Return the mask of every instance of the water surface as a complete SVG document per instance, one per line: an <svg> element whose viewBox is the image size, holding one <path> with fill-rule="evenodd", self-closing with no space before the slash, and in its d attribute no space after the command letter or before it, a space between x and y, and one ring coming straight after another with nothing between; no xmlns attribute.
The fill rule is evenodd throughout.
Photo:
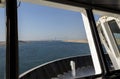
<svg viewBox="0 0 120 79"><path fill-rule="evenodd" d="M30 42L23 42L19 43L19 70L20 74L36 66L40 65L44 63L58 59L67 57L81 55L85 55L90 53L89 47L87 43L74 43L70 42L54 41L34 41ZM5 61L5 46L0 46L0 79L3 79L4 78L5 64L4 65Z"/></svg>

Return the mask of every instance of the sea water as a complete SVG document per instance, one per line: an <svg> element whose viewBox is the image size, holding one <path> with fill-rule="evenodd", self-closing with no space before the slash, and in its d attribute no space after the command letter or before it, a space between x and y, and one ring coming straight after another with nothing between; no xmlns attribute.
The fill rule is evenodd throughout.
<svg viewBox="0 0 120 79"><path fill-rule="evenodd" d="M4 46L0 46L0 79L3 79L5 74L5 57L6 47Z"/></svg>
<svg viewBox="0 0 120 79"><path fill-rule="evenodd" d="M85 55L90 54L90 52L89 48L88 43L78 43L57 41L30 41L28 42L20 42L19 45L19 74L20 74L32 68L47 62L62 58L73 56L81 55ZM4 79L5 71L5 46L0 46L0 79Z"/></svg>

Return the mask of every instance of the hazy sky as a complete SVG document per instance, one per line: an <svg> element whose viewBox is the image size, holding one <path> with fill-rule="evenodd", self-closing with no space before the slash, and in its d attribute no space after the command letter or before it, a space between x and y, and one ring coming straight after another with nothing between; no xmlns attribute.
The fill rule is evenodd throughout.
<svg viewBox="0 0 120 79"><path fill-rule="evenodd" d="M77 39L75 40L82 39L86 39L86 37L84 27L82 20L81 14L80 13L66 10L54 8L38 5L31 4L27 3L21 3L21 5L18 9L18 18L19 36L19 40L70 40ZM0 9L0 40L5 40L5 11L4 9Z"/></svg>
<svg viewBox="0 0 120 79"><path fill-rule="evenodd" d="M5 41L5 36L6 38L5 34L6 36L5 32L6 34L5 27L6 27L5 24L5 9L4 8L0 8L0 41Z"/></svg>

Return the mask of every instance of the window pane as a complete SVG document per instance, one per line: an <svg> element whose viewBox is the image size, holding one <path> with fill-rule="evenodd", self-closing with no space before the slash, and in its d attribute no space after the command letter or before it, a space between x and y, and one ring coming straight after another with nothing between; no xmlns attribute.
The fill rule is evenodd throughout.
<svg viewBox="0 0 120 79"><path fill-rule="evenodd" d="M5 34L6 36L5 31L5 9L1 8L0 9L0 79L6 79L4 78L5 76L5 57L6 51L6 47L5 40L6 42L5 37L6 37Z"/></svg>
<svg viewBox="0 0 120 79"><path fill-rule="evenodd" d="M92 61L90 54L90 50L88 44L84 26L83 23L81 15L79 12L75 12L67 10L60 9L54 8L38 5L26 3L22 3L18 10L19 20L18 19L19 27L19 56L20 60L19 64L20 74L30 69L34 68L33 71L37 65L38 68L39 66L38 70L34 72L30 72L31 76L26 75L26 77L24 76L26 79L30 77L37 78L37 77L42 79L43 78L44 79L60 77L68 78L68 79L73 76L72 75L71 72L73 71L74 73L72 74L77 76L76 77L86 76L95 74ZM74 71L74 64L75 65L75 73ZM71 67L73 67L73 70L71 71ZM40 73L39 74L39 75L36 74ZM36 75L36 76L34 75L35 73Z"/></svg>
<svg viewBox="0 0 120 79"><path fill-rule="evenodd" d="M105 54L108 66L110 70L110 71L120 69L119 61L120 59L119 60L120 55L119 50L118 48L120 43L119 44L120 39L119 41L120 37L119 34L120 32L119 27L120 29L120 24L118 27L119 19L120 16L119 15L106 12L98 11L95 10L94 16L96 23L97 28L98 30L102 45L103 45L103 49Z"/></svg>
<svg viewBox="0 0 120 79"><path fill-rule="evenodd" d="M120 25L118 25L118 23L114 20L109 21L108 23L113 34L117 44L120 49Z"/></svg>

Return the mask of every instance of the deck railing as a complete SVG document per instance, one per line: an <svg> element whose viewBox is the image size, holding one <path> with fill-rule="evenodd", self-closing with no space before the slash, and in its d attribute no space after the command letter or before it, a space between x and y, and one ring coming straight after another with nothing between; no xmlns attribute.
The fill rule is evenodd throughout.
<svg viewBox="0 0 120 79"><path fill-rule="evenodd" d="M19 79L52 79L56 78L54 79L60 79L56 77L58 77L58 75L62 75L66 73L71 72L71 70L70 61L74 61L75 62L75 66L76 70L81 68L85 68L89 67L87 68L91 67L93 71L92 70L94 76L94 71L95 73L94 69L91 57L90 55L86 55L84 56L70 57L66 58L53 61L43 65L38 66L30 70L29 70L26 72L20 75ZM108 60L108 55L107 58ZM85 73L87 73L86 71ZM89 69L88 70L89 72Z"/></svg>

